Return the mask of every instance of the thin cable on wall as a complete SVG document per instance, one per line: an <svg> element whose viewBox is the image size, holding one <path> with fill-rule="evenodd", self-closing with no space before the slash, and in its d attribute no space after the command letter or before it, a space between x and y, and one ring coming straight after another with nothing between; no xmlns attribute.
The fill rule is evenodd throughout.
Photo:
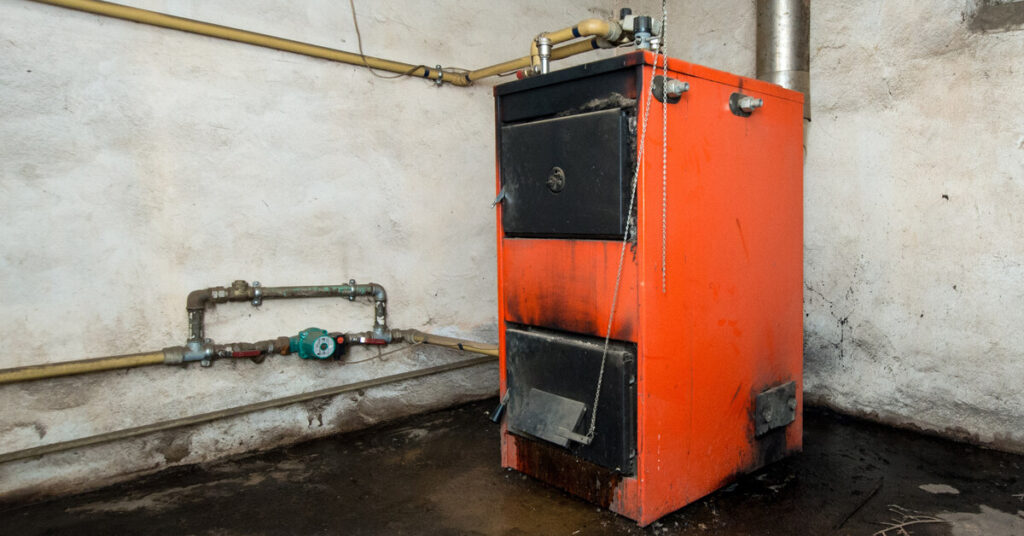
<svg viewBox="0 0 1024 536"><path fill-rule="evenodd" d="M373 76L384 79L395 79L410 76L416 71L421 68L429 73L431 69L425 65L420 64L413 67L405 72L392 75L385 75L381 74L369 66L364 53L361 35L354 0L349 0L354 28L356 33L358 52L365 66ZM447 67L443 69L434 68L434 70L438 70L442 73L466 73L471 72L467 69L452 67Z"/></svg>
<svg viewBox="0 0 1024 536"><path fill-rule="evenodd" d="M357 44L359 55L365 66L373 76L384 79L395 79L410 75L417 70L421 68L426 69L430 69L424 65L417 65L405 72L392 75L384 75L379 73L371 67L369 65L366 59L363 48L361 34L357 18L356 9L354 4L354 0L349 0L353 22L357 38Z"/></svg>

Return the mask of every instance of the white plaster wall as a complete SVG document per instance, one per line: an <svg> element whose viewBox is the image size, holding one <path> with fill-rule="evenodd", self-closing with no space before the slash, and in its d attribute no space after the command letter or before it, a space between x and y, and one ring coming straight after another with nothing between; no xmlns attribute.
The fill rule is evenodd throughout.
<svg viewBox="0 0 1024 536"><path fill-rule="evenodd" d="M0 0L0 310L1 368L155 349L185 342L184 299L190 290L246 279L273 286L375 281L388 288L391 325L492 341L496 340L496 297L493 200L494 168L492 81L472 88L438 87L422 79L382 80L360 68L16 0ZM447 350L419 348L381 360L346 366L273 356L263 364L217 362L211 369L156 367L0 387L0 452L7 452L381 376L466 357ZM272 410L194 428L0 465L0 497L12 499L96 486L157 469L287 443L497 393L497 366L486 366L352 395ZM535 33L612 12L603 3L359 1L365 53L409 62L473 68L524 55ZM347 2L127 0L121 3L347 50L357 50ZM311 325L347 332L371 327L371 305L340 300L221 305L207 315L207 335L219 342L260 339L295 333Z"/></svg>
<svg viewBox="0 0 1024 536"><path fill-rule="evenodd" d="M929 2L815 2L812 18L812 84L814 115L807 142L805 210L806 387L813 397L843 409L1024 453L1024 330L1024 240L1024 98L1024 30L978 34L968 30L971 1L940 0Z"/></svg>
<svg viewBox="0 0 1024 536"><path fill-rule="evenodd" d="M1018 451L1024 451L1024 276L1024 86L1024 30L979 33L969 30L975 0L940 0L917 2L814 0L812 4L811 66L813 121L807 125L805 179L805 389L808 399L848 412ZM754 1L700 2L674 0L669 3L670 55L754 77L755 18ZM650 12L660 10L660 1L640 4Z"/></svg>

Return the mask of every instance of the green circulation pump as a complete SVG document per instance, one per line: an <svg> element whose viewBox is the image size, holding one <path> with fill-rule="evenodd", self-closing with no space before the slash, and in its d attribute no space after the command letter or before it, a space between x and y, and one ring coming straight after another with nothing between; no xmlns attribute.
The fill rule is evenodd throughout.
<svg viewBox="0 0 1024 536"><path fill-rule="evenodd" d="M312 327L302 331L296 336L290 337L289 342L289 352L296 353L303 359L327 359L333 357L336 353L339 347L338 341L325 330L318 328Z"/></svg>

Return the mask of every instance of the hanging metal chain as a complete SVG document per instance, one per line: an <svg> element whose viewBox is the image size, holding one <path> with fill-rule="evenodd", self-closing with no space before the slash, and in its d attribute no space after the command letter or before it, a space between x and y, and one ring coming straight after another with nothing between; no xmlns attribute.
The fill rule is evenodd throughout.
<svg viewBox="0 0 1024 536"><path fill-rule="evenodd" d="M647 127L652 96L646 96L640 129L637 134L639 140L636 163L631 183L630 198L627 213L627 219L621 247L612 299L603 347L601 361L593 403L591 407L590 421L584 444L590 444L595 436L597 415L597 408L600 398L605 370L612 326L617 305L626 249L630 239L630 233L636 219L633 214L636 198L638 179L643 167ZM662 35L660 52L664 55L664 41L667 18L666 0L662 0ZM647 87L651 87L658 70L657 61L655 61ZM667 77L667 59L663 59L662 63L663 75Z"/></svg>
<svg viewBox="0 0 1024 536"><path fill-rule="evenodd" d="M668 167L667 152L668 130L667 126L668 120L668 103L666 99L662 104L662 184L661 259L661 291L664 295L667 291L666 267L667 251L667 171ZM662 70L663 76L668 77L667 64L668 58L667 49L663 41L660 47L662 62ZM666 3L662 1L662 42L666 36L667 18L667 12Z"/></svg>

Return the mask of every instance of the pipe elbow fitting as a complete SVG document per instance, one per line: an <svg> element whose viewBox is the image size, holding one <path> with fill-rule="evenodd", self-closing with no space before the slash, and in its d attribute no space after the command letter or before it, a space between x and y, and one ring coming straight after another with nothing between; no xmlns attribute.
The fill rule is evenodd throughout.
<svg viewBox="0 0 1024 536"><path fill-rule="evenodd" d="M539 50L537 42L537 37L531 43L530 51L531 71L532 72L538 71L540 67L540 59Z"/></svg>
<svg viewBox="0 0 1024 536"><path fill-rule="evenodd" d="M622 27L617 23L594 18L590 18L582 21L576 25L577 33L581 36L596 36L613 42L619 39L622 33Z"/></svg>
<svg viewBox="0 0 1024 536"><path fill-rule="evenodd" d="M371 289L373 298L379 302L387 302L387 295L386 291L383 286L375 283L370 283L369 285Z"/></svg>
<svg viewBox="0 0 1024 536"><path fill-rule="evenodd" d="M187 303L186 308L189 310L204 310L212 295L212 290L208 288L206 289L201 289L190 292L187 297Z"/></svg>

